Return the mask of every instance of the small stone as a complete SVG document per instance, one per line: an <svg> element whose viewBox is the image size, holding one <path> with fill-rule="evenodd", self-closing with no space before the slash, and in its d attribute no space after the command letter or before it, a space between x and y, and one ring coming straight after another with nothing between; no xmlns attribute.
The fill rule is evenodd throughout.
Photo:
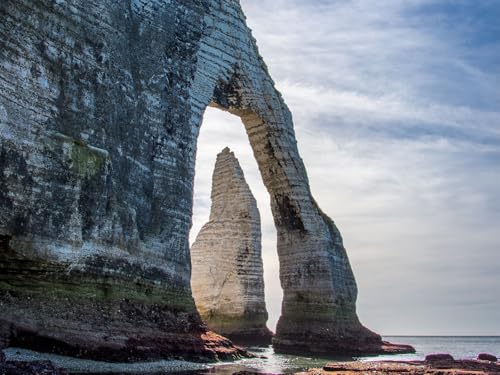
<svg viewBox="0 0 500 375"><path fill-rule="evenodd" d="M449 354L438 353L436 354L430 354L425 357L425 361L431 362L442 361L454 361L454 357Z"/></svg>
<svg viewBox="0 0 500 375"><path fill-rule="evenodd" d="M341 364L330 363L326 365L323 368L324 371L334 372L337 371L346 371L346 369L345 365Z"/></svg>
<svg viewBox="0 0 500 375"><path fill-rule="evenodd" d="M488 353L480 353L477 358L478 360L482 360L494 362L497 362L498 360L496 356Z"/></svg>

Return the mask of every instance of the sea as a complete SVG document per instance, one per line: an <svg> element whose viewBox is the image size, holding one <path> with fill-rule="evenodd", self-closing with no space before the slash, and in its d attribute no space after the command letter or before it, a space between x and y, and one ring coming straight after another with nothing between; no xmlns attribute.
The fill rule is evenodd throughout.
<svg viewBox="0 0 500 375"><path fill-rule="evenodd" d="M236 372L243 371L251 371L286 374L302 371L312 368L322 368L327 362L358 360L364 361L369 360L415 360L424 359L427 354L436 353L448 353L458 359L475 359L479 353L491 353L500 358L500 336L481 337L433 336L386 336L383 340L395 343L410 344L416 349L416 353L412 354L374 356L368 357L358 357L314 358L303 356L276 354L271 347L252 347L249 351L266 358L244 359L235 363L218 365L208 369L191 372L191 374L208 374L231 375Z"/></svg>

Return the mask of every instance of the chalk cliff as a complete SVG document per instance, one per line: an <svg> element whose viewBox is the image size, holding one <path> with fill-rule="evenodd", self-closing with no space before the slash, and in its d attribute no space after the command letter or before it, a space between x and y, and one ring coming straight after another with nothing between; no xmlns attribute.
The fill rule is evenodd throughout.
<svg viewBox="0 0 500 375"><path fill-rule="evenodd" d="M271 343L272 334L266 326L268 316L265 305L263 270L261 251L261 233L260 216L256 201L251 192L238 161L233 153L226 147L217 157L213 174L211 198L212 202L209 221L203 226L191 248L192 271L191 286L197 308L209 328L237 342L248 343Z"/></svg>
<svg viewBox="0 0 500 375"><path fill-rule="evenodd" d="M128 1L40 0L4 0L0 2L0 345L16 345L109 360L123 360L185 354L214 356L236 354L227 341L206 334L195 307L190 287L190 259L188 237L190 228L197 139L205 108L211 105L241 116L271 200L272 210L277 228L281 283L284 291L283 308L274 343L276 350L382 352L380 337L361 326L356 314L356 284L339 231L317 205L310 192L306 171L297 148L291 115L267 71L237 0L132 0Z"/></svg>

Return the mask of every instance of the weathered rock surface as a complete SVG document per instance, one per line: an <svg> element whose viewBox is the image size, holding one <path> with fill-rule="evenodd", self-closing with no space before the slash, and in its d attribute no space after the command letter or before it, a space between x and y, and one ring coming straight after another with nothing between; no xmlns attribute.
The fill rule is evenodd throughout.
<svg viewBox="0 0 500 375"><path fill-rule="evenodd" d="M203 226L191 248L192 273L191 284L196 306L202 318L211 330L218 332L237 342L248 343L271 343L272 334L266 326L268 316L265 304L263 270L261 251L261 233L260 216L256 201L251 192L238 161L230 149L226 148L217 156L213 177L211 197L212 203L209 221Z"/></svg>
<svg viewBox="0 0 500 375"><path fill-rule="evenodd" d="M269 194L278 234L278 249L281 265L280 278L284 293L283 309L273 344L278 351L383 352L381 337L363 327L356 316L356 285L339 230L317 205L310 192L306 171L297 149L291 115L267 71L237 0L132 0L128 1L40 0L4 0L0 2L0 343L91 357L123 360L174 354L179 347L188 355L209 355L202 337L205 333L191 295L188 235L191 224L193 184L197 138L206 106L211 105L241 116Z"/></svg>
<svg viewBox="0 0 500 375"><path fill-rule="evenodd" d="M328 364L321 369L312 369L307 372L297 374L300 375L327 375L340 374L345 375L368 374L378 374L382 375L387 374L424 375L477 375L500 374L500 364L474 360L452 360L442 361L379 361L361 362L357 361L351 362L336 362Z"/></svg>

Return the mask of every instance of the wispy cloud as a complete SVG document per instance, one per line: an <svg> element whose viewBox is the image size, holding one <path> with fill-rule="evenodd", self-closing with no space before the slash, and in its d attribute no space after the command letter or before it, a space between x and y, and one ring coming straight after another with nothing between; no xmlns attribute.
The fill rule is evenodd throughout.
<svg viewBox="0 0 500 375"><path fill-rule="evenodd" d="M500 309L500 252L500 197L500 48L500 5L498 1L366 0L241 0L269 70L293 113L299 146L308 171L313 192L320 205L336 222L342 231L359 284L359 312L366 325L383 333L416 334L500 334L500 324L495 316ZM234 149L257 198L263 219L266 288L272 326L279 315L280 297L274 228L269 208L269 201L241 123L230 115L210 109L207 113L200 137L196 182L193 238L208 216L211 175L216 153L227 145Z"/></svg>

